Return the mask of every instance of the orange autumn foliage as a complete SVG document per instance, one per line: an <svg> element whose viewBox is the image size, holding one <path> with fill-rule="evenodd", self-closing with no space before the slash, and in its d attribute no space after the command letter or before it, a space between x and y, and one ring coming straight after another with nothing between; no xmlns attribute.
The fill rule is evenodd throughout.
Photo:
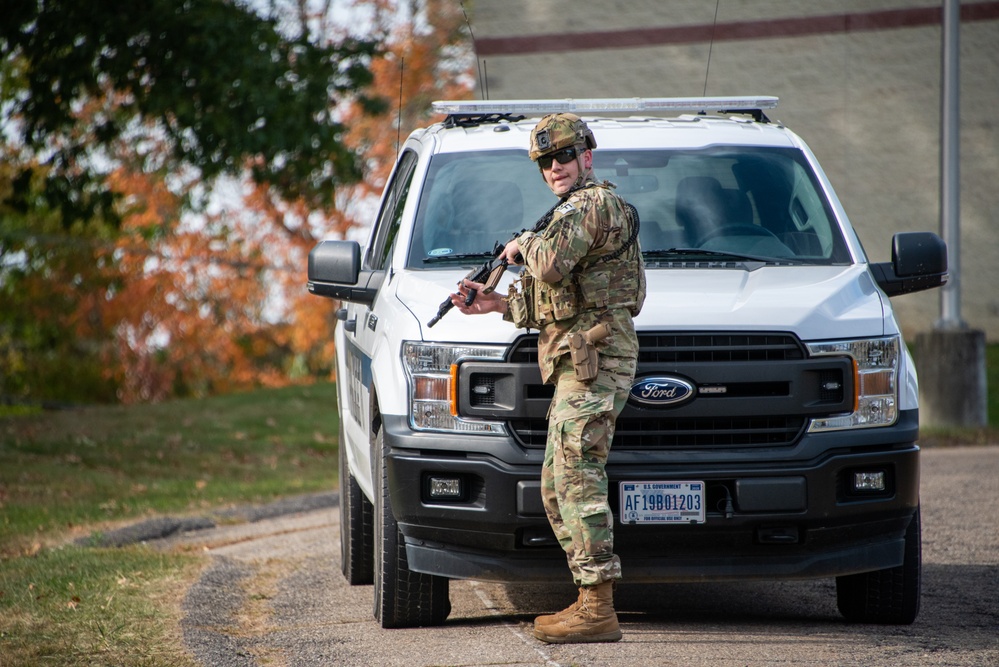
<svg viewBox="0 0 999 667"><path fill-rule="evenodd" d="M223 214L206 215L199 225L181 224L179 198L156 176L118 168L108 177L109 187L124 194L132 206L122 220L122 233L113 245L103 249L123 277L115 290L103 296L103 303L97 304L92 297L88 306L99 309L106 320L114 323L115 345L107 350L108 366L119 388L119 397L123 402L154 401L178 394L197 395L225 392L247 387L282 383L285 375L280 368L265 363L269 333L261 312L266 299L264 251L252 236L239 233L238 224Z"/></svg>
<svg viewBox="0 0 999 667"><path fill-rule="evenodd" d="M335 208L323 211L309 211L300 206L281 210L258 189L247 201L256 210L267 211L275 229L283 230L288 249L287 257L297 257L297 270L282 273L287 302L289 330L287 342L294 353L312 361L310 368L327 366L332 370L334 314L335 304L312 296L305 290L304 269L308 251L322 238L347 238L352 229L363 230L368 224L366 208L372 210L394 164L399 144L414 129L431 121L430 102L436 99L465 99L471 95L471 52L463 31L464 16L458 3L434 0L424 3L426 28L418 29L415 20L397 24L398 3L390 0L356 3L375 6L376 30L390 34L383 55L370 64L374 79L370 88L361 92L368 97L385 100L390 112L375 116L366 113L359 102L348 103L343 112L343 123L350 129L343 140L363 157L366 176L362 182L339 188ZM295 220L294 226L282 224L282 220Z"/></svg>
<svg viewBox="0 0 999 667"><path fill-rule="evenodd" d="M85 296L76 313L77 326L85 328L88 321L109 322L115 341L104 349L105 367L117 385L120 401L155 401L178 395L207 395L266 385L276 385L332 372L335 304L307 293L305 270L307 253L321 238L358 238L355 228L363 229L393 165L400 138L429 121L431 100L470 97L471 64L460 5L436 0L423 3L423 19L397 23L397 3L389 0L358 1L357 5L373 5L387 39L383 55L370 63L374 81L364 96L383 99L390 112L375 117L365 113L360 103L347 102L340 108L348 133L342 140L362 155L366 178L360 183L340 187L331 207L318 210L303 200L284 201L267 185L240 184L240 194L198 216L184 215L183 198L197 185L122 164L108 176L108 186L123 196L126 206L119 238L95 250L95 265L113 273L111 289Z"/></svg>

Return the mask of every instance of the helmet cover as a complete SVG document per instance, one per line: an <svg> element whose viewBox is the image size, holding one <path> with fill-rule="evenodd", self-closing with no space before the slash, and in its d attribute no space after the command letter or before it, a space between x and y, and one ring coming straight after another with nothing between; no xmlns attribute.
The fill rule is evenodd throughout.
<svg viewBox="0 0 999 667"><path fill-rule="evenodd" d="M557 113L548 115L542 118L531 132L529 156L532 161L536 161L543 155L555 152L568 147L577 146L583 146L587 149L596 148L596 143L593 133L579 116L571 113Z"/></svg>

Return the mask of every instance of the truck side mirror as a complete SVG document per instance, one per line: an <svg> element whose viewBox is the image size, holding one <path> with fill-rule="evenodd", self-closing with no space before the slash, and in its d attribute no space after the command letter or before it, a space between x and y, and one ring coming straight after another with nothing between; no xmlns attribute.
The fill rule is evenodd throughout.
<svg viewBox="0 0 999 667"><path fill-rule="evenodd" d="M310 251L308 259L308 290L313 294L348 301L358 302L368 305L372 304L383 279L384 271L362 270L360 247L356 241L346 241L328 240L321 242Z"/></svg>
<svg viewBox="0 0 999 667"><path fill-rule="evenodd" d="M892 259L890 263L874 263L869 266L878 285L889 297L939 287L946 283L948 277L947 270L948 265L946 244L937 234L930 232L907 232L894 235L892 245Z"/></svg>

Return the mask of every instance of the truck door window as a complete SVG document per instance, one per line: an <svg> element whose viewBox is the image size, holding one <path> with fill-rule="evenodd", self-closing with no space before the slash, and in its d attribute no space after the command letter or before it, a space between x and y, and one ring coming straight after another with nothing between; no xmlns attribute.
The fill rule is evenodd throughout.
<svg viewBox="0 0 999 667"><path fill-rule="evenodd" d="M376 230L368 258L369 266L373 269L385 268L402 220L402 216L409 193L418 156L412 151L406 151L401 157L387 190L376 224Z"/></svg>

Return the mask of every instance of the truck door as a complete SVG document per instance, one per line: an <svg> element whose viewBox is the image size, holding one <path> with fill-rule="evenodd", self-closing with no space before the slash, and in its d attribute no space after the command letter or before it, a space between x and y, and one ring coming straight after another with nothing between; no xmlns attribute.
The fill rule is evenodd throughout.
<svg viewBox="0 0 999 667"><path fill-rule="evenodd" d="M372 379L371 364L376 345L385 323L379 321L378 312L385 290L380 290L371 305L347 301L342 317L345 334L346 349L339 352L344 355L347 377L340 381L347 381L346 404L341 409L341 417L350 450L349 455L352 462L362 462L366 470L356 470L358 480L370 480L369 439L371 435L371 401ZM407 150L401 155L384 193L369 245L362 259L364 268L377 271L389 271L392 252L398 233L418 157L415 151ZM386 277L383 285L390 283L390 277Z"/></svg>

